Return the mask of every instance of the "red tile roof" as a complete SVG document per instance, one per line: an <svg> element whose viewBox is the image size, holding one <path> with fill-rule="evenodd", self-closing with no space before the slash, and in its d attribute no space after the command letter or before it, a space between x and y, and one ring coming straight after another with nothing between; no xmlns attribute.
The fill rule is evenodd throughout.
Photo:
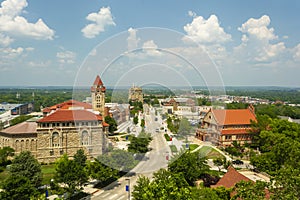
<svg viewBox="0 0 300 200"><path fill-rule="evenodd" d="M45 117L38 121L39 122L64 122L83 121L102 121L102 116L98 115L86 110L68 110L60 109L62 110L57 110L57 111Z"/></svg>
<svg viewBox="0 0 300 200"><path fill-rule="evenodd" d="M103 83L99 75L98 74L94 82L93 86L103 86Z"/></svg>
<svg viewBox="0 0 300 200"><path fill-rule="evenodd" d="M108 123L104 122L102 122L102 124L104 127L108 127L110 125Z"/></svg>
<svg viewBox="0 0 300 200"><path fill-rule="evenodd" d="M256 121L256 117L254 113L249 109L229 109L227 110L212 110L213 115L214 115L216 120L219 125L249 125L251 124L251 120Z"/></svg>
<svg viewBox="0 0 300 200"><path fill-rule="evenodd" d="M53 105L55 106L48 107L44 109L43 108L43 112L47 112L48 113L52 111L52 110L63 109L68 109L72 107L83 107L85 109L92 109L92 105L87 103L82 102L75 100L71 99L73 100L69 100L59 104Z"/></svg>
<svg viewBox="0 0 300 200"><path fill-rule="evenodd" d="M238 129L223 129L221 130L221 134L225 135L238 134L246 134L250 133L251 129L247 128L249 129L245 128L242 128Z"/></svg>
<svg viewBox="0 0 300 200"><path fill-rule="evenodd" d="M100 92L98 91L105 92L106 90L106 88L103 83L99 75L98 74L93 84L93 86L91 86L91 92L96 92L94 91Z"/></svg>
<svg viewBox="0 0 300 200"><path fill-rule="evenodd" d="M216 185L212 186L215 187L224 186L226 188L230 188L234 186L235 186L235 184L243 180L246 181L251 181L251 180L237 171L231 166L229 166L226 174L218 181Z"/></svg>

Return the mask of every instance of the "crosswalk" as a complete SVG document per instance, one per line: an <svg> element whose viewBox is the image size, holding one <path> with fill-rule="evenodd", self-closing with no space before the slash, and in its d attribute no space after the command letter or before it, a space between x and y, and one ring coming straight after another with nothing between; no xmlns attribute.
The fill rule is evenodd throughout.
<svg viewBox="0 0 300 200"><path fill-rule="evenodd" d="M132 126L133 128L133 123L131 121L127 121L119 125L118 126L118 130L114 132L120 133L123 132L127 132L127 128L130 127L130 130Z"/></svg>
<svg viewBox="0 0 300 200"><path fill-rule="evenodd" d="M104 190L100 191L94 194L92 197L93 200L127 200L128 198L128 193L124 192L123 194L113 193L115 192L103 191Z"/></svg>

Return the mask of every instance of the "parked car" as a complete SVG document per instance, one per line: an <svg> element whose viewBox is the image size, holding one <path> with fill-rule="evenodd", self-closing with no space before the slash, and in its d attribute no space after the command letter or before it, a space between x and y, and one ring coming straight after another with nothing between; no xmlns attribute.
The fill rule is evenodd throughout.
<svg viewBox="0 0 300 200"><path fill-rule="evenodd" d="M241 165L245 163L244 162L240 160L233 160L232 163L237 165Z"/></svg>

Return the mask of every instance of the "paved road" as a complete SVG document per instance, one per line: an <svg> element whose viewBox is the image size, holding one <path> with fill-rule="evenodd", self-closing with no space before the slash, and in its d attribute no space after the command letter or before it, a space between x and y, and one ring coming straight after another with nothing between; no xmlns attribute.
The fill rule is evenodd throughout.
<svg viewBox="0 0 300 200"><path fill-rule="evenodd" d="M108 186L93 194L92 199L95 200L124 200L128 199L128 192L125 191L125 187L129 181L125 179L130 179L130 189L132 190L134 185L135 185L139 175L143 175L151 178L154 172L162 168L167 168L167 163L166 156L170 154L170 149L168 145L163 136L163 132L156 132L156 129L160 127L160 123L155 120L154 110L150 109L149 115L144 113L144 118L146 122L146 131L152 134L153 139L150 144L151 151L147 153L145 159L138 164L131 172L129 175L122 177L117 181Z"/></svg>

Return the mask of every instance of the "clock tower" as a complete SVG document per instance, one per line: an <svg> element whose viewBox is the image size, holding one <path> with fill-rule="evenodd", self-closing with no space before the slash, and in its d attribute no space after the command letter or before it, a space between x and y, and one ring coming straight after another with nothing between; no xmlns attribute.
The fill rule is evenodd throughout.
<svg viewBox="0 0 300 200"><path fill-rule="evenodd" d="M105 106L105 95L106 89L99 75L98 74L91 88L92 102L92 107L94 111L99 111L100 115L105 116L104 114Z"/></svg>

